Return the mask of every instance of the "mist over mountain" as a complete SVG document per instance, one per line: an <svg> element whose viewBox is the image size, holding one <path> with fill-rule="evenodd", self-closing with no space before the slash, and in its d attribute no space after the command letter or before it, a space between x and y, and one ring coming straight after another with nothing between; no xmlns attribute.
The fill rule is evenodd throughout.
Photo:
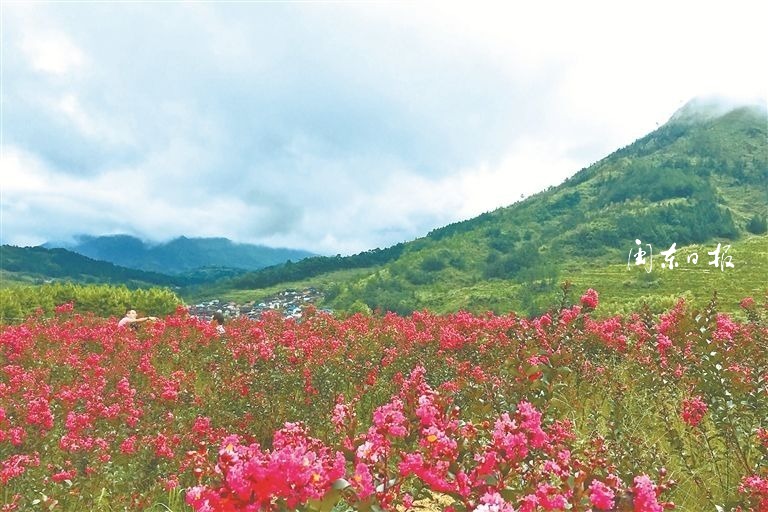
<svg viewBox="0 0 768 512"><path fill-rule="evenodd" d="M739 99L720 96L706 96L692 99L674 113L670 118L667 124L691 123L704 122L718 118L735 110L743 109L753 112L756 116L765 115L768 110L768 106L764 99L760 100L756 99L752 100Z"/></svg>
<svg viewBox="0 0 768 512"><path fill-rule="evenodd" d="M52 241L42 245L46 248L64 248L93 259L110 262L124 267L168 274L181 274L209 267L223 267L246 270L255 270L289 261L296 261L314 255L307 251L293 249L275 248L251 244L239 244L225 238L195 238L179 237L168 242L159 244L149 244L135 237L127 235L116 235L102 236L80 235L72 243Z"/></svg>

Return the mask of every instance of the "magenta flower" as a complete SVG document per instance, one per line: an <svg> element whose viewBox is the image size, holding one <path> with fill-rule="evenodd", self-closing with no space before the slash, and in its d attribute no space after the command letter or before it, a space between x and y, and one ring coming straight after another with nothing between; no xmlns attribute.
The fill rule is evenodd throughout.
<svg viewBox="0 0 768 512"><path fill-rule="evenodd" d="M361 462L356 465L354 474L351 480L351 485L355 490L359 499L364 500L373 494L375 490L373 477L369 468L367 465Z"/></svg>
<svg viewBox="0 0 768 512"><path fill-rule="evenodd" d="M590 288L580 297L580 303L586 308L592 309L596 309L598 305L598 293L594 289Z"/></svg>
<svg viewBox="0 0 768 512"><path fill-rule="evenodd" d="M708 411L708 406L703 400L701 396L694 396L694 397L683 400L681 404L681 416L684 422L693 427L698 426Z"/></svg>
<svg viewBox="0 0 768 512"><path fill-rule="evenodd" d="M641 475L634 478L633 495L634 493L634 512L663 512L663 507L657 502L656 486L647 475Z"/></svg>
<svg viewBox="0 0 768 512"><path fill-rule="evenodd" d="M505 501L498 492L489 492L480 497L480 504L475 508L473 512L515 512L513 506Z"/></svg>
<svg viewBox="0 0 768 512"><path fill-rule="evenodd" d="M610 510L614 508L614 504L615 494L613 490L604 483L598 480L592 480L592 481L589 487L589 498L592 505L599 510Z"/></svg>
<svg viewBox="0 0 768 512"><path fill-rule="evenodd" d="M373 416L373 424L383 435L387 435L398 438L405 437L408 432L406 418L403 413L403 403L400 399L397 399L376 409Z"/></svg>

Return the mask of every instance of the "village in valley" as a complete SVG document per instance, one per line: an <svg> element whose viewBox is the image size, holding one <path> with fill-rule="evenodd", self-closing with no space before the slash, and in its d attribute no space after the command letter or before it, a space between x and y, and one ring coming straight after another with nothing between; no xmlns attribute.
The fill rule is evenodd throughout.
<svg viewBox="0 0 768 512"><path fill-rule="evenodd" d="M253 319L259 319L264 311L277 311L287 318L302 319L303 310L323 298L323 294L315 288L311 287L300 290L289 289L258 301L251 301L241 304L231 301L224 301L217 299L201 302L189 307L189 314L205 320L210 320L213 314L218 311L222 312L226 318L231 319L243 316Z"/></svg>

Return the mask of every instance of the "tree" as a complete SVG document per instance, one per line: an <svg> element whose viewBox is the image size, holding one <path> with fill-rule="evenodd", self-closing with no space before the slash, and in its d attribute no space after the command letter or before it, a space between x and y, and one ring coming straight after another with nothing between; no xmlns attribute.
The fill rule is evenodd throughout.
<svg viewBox="0 0 768 512"><path fill-rule="evenodd" d="M746 225L746 228L750 233L758 235L768 233L768 218L764 215L755 214Z"/></svg>

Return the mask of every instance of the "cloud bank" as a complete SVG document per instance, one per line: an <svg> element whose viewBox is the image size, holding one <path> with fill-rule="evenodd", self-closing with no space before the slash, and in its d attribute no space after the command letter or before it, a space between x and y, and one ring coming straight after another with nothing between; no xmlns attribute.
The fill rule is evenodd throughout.
<svg viewBox="0 0 768 512"><path fill-rule="evenodd" d="M763 8L759 2L735 2L728 5L650 3L636 10L598 2L577 4L546 2L522 9L490 3L471 8L454 4L242 3L122 3L44 4L4 3L2 21L2 187L0 229L3 243L24 245L88 234L128 233L155 242L179 236L225 236L236 241L299 248L327 254L348 254L412 239L434 228L504 206L553 184L655 128L692 97L716 93L765 102L768 86L761 48Z"/></svg>

